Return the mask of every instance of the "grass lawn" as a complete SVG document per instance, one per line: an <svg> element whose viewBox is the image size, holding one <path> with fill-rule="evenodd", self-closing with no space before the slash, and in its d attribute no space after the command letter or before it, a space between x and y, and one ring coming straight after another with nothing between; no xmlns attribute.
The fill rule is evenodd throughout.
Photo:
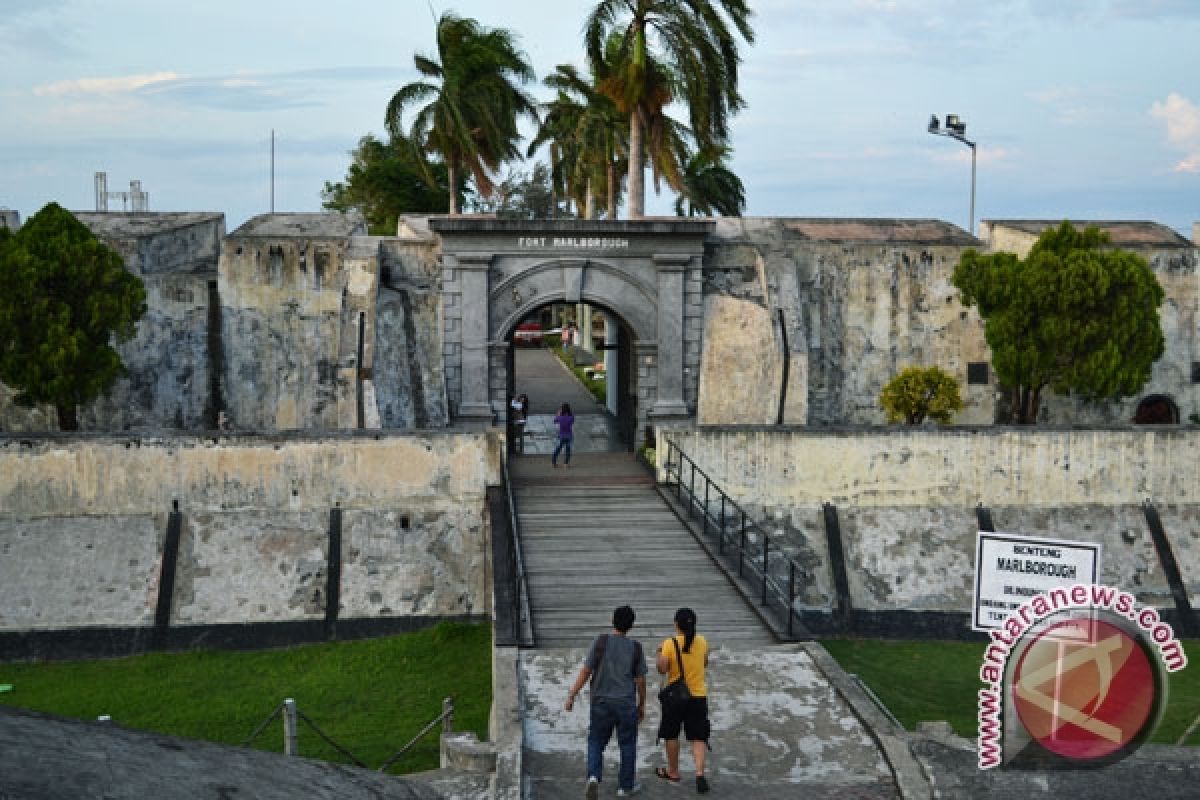
<svg viewBox="0 0 1200 800"><path fill-rule="evenodd" d="M551 348L559 359L589 391L598 403L605 404L607 396L607 386L605 380L588 377L583 368L575 365L574 360L560 344Z"/></svg>
<svg viewBox="0 0 1200 800"><path fill-rule="evenodd" d="M823 645L844 669L859 676L907 729L912 730L920 721L947 720L959 735L973 739L978 735L977 714L977 694L982 685L978 675L984 650L983 643L886 641L841 639L822 641ZM1170 678L1166 712L1151 742L1173 745L1200 713L1200 640L1183 641L1190 665ZM1187 743L1200 746L1199 729Z"/></svg>
<svg viewBox="0 0 1200 800"><path fill-rule="evenodd" d="M443 697L455 697L455 730L474 731L486 739L491 696L491 643L489 626L443 623L429 630L381 639L330 643L259 652L200 651L168 654L149 654L114 660L0 665L0 684L13 684L13 692L0 694L0 703L84 720L107 714L122 726L229 744L241 744L286 697L294 698L299 709L333 740L375 770L441 712ZM425 738L388 771L395 773L437 768L439 744L436 732ZM301 721L299 727L299 751L301 756L350 763ZM258 749L283 752L283 723L276 719L251 745Z"/></svg>

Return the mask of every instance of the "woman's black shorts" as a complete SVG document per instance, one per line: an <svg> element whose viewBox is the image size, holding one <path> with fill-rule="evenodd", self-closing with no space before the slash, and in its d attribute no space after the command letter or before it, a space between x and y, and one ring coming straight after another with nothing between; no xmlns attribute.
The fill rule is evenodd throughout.
<svg viewBox="0 0 1200 800"><path fill-rule="evenodd" d="M688 741L708 741L710 736L710 723L708 717L707 697L692 697L682 710L670 711L664 708L658 732L658 739L677 739L682 729Z"/></svg>

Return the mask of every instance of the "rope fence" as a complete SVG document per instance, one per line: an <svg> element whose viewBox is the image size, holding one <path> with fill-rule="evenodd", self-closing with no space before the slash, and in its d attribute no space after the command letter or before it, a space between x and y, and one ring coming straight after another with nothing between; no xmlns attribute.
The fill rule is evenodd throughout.
<svg viewBox="0 0 1200 800"><path fill-rule="evenodd" d="M363 768L370 768L348 749L334 740L311 718L297 707L294 698L287 698L259 723L248 737L240 743L244 747L251 745L273 722L282 717L284 732L284 754L291 756L299 756L298 733L298 723L302 722L324 742L356 766ZM442 713L426 724L422 730L381 765L377 770L384 773L440 724L442 733L453 732L454 705L452 696L443 699Z"/></svg>

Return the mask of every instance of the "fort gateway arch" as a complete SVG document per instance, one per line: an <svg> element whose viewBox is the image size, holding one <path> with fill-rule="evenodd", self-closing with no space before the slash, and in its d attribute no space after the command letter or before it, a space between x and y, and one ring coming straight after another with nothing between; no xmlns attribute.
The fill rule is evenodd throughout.
<svg viewBox="0 0 1200 800"><path fill-rule="evenodd" d="M504 414L512 388L511 334L520 321L535 310L552 303L584 303L604 309L620 319L622 333L621 385L628 388L618 415L635 424L639 441L645 428L694 415L703 321L702 266L705 239L713 222L680 219L623 221L521 220L449 217L431 219L429 225L441 236L444 366L450 413L455 421L492 421Z"/></svg>

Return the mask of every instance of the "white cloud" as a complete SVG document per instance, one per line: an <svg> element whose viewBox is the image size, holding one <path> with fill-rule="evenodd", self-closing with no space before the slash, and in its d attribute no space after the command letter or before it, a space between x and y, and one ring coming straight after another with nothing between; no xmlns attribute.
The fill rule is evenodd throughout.
<svg viewBox="0 0 1200 800"><path fill-rule="evenodd" d="M61 81L36 87L32 92L38 96L111 95L133 92L148 86L180 80L180 76L173 72L159 72L155 73L101 78L87 78Z"/></svg>
<svg viewBox="0 0 1200 800"><path fill-rule="evenodd" d="M1200 107L1182 95L1172 92L1167 97L1165 101L1155 102L1150 109L1151 116L1166 123L1167 140L1173 145L1185 151L1186 156L1173 167L1177 172L1200 173Z"/></svg>
<svg viewBox="0 0 1200 800"><path fill-rule="evenodd" d="M1096 125L1112 109L1114 101L1111 91L1102 87L1090 87L1085 89L1076 87L1051 86L1046 88L1027 92L1025 96L1048 108L1047 112L1059 124L1074 126L1083 126Z"/></svg>
<svg viewBox="0 0 1200 800"><path fill-rule="evenodd" d="M144 102L167 101L181 107L215 109L227 111L258 112L327 104L332 93L342 91L351 84L391 83L402 77L403 72L394 67L351 66L331 68L309 68L279 72L239 72L231 75L189 76L170 71L109 77L64 80L35 87L32 94L41 97L83 101L102 97L106 103L121 97L137 98Z"/></svg>
<svg viewBox="0 0 1200 800"><path fill-rule="evenodd" d="M1168 138L1174 144L1192 145L1200 142L1200 108L1182 95L1172 92L1164 102L1156 102L1151 109L1152 116L1166 121Z"/></svg>

